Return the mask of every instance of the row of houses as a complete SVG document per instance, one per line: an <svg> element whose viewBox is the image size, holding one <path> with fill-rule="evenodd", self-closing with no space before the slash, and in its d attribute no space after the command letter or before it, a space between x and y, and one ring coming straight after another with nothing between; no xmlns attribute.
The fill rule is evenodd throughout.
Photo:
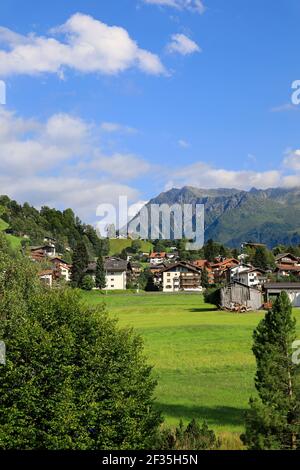
<svg viewBox="0 0 300 470"><path fill-rule="evenodd" d="M41 281L51 287L55 281L63 279L66 282L70 282L72 265L67 262L57 255L55 247L55 243L47 243L43 245L30 248L30 256L33 261L40 263L44 262L50 267L40 271L39 274ZM104 260L104 265L106 280L106 290L125 290L126 288L128 278L134 279L140 275L141 269L137 263L131 263L116 257L109 257ZM96 275L96 262L90 262L86 270L86 275L90 275L95 281Z"/></svg>

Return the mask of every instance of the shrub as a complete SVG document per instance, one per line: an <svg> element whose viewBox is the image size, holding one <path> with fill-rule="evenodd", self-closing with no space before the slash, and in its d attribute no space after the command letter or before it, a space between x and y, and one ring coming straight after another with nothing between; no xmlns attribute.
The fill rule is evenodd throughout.
<svg viewBox="0 0 300 470"><path fill-rule="evenodd" d="M207 289L204 293L204 298L206 303L209 303L215 305L219 307L221 300L221 291L220 287L214 287Z"/></svg>
<svg viewBox="0 0 300 470"><path fill-rule="evenodd" d="M89 275L85 275L82 281L82 285L81 285L83 290L90 291L95 287L95 283L93 277Z"/></svg>
<svg viewBox="0 0 300 470"><path fill-rule="evenodd" d="M215 431L210 430L205 422L200 426L194 418L185 429L182 421L180 421L179 426L174 430L168 428L162 430L159 436L157 444L157 448L161 450L214 450L219 449L221 444L214 432Z"/></svg>

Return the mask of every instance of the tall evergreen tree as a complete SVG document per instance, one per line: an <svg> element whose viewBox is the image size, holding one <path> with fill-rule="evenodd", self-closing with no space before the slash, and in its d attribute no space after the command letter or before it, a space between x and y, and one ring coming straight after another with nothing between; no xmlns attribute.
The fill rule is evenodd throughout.
<svg viewBox="0 0 300 470"><path fill-rule="evenodd" d="M259 268L263 270L266 270L270 268L274 267L275 263L274 262L274 255L270 252L264 247L257 247L252 259L250 257L250 260L256 268Z"/></svg>
<svg viewBox="0 0 300 470"><path fill-rule="evenodd" d="M219 249L216 243L211 239L210 238L204 247L204 255L206 260L212 263L219 254Z"/></svg>
<svg viewBox="0 0 300 470"><path fill-rule="evenodd" d="M106 278L104 264L103 257L100 255L98 258L96 268L96 277L95 281L96 287L100 289L104 289L106 286Z"/></svg>
<svg viewBox="0 0 300 470"><path fill-rule="evenodd" d="M81 287L82 281L85 274L85 271L88 266L89 259L87 250L85 245L83 241L80 241L76 246L73 255L73 260L71 273L72 287Z"/></svg>
<svg viewBox="0 0 300 470"><path fill-rule="evenodd" d="M287 294L284 292L278 297L271 311L267 313L254 332L254 342L253 351L256 358L257 368L255 383L259 398L250 398L250 409L246 416L246 432L241 438L250 450L295 449L300 448L300 429L299 400L300 396L298 371L292 360L292 344L295 338L295 320L292 316L292 308Z"/></svg>
<svg viewBox="0 0 300 470"><path fill-rule="evenodd" d="M208 288L209 286L209 279L208 272L206 268L205 267L202 271L201 283L203 288Z"/></svg>

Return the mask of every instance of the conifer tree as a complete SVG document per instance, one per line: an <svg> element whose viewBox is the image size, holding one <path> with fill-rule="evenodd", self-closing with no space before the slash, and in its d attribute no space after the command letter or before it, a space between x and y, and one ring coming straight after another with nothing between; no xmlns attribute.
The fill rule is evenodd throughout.
<svg viewBox="0 0 300 470"><path fill-rule="evenodd" d="M206 268L204 268L202 272L201 283L203 288L208 288L209 286L209 281L208 272Z"/></svg>
<svg viewBox="0 0 300 470"><path fill-rule="evenodd" d="M106 286L106 278L104 264L103 257L100 255L98 258L96 268L96 277L95 281L96 287L100 289L104 289Z"/></svg>
<svg viewBox="0 0 300 470"><path fill-rule="evenodd" d="M89 259L87 250L85 245L83 241L80 241L76 246L73 255L73 260L71 273L72 287L81 287L82 281L85 275L85 271L88 266Z"/></svg>
<svg viewBox="0 0 300 470"><path fill-rule="evenodd" d="M253 351L256 358L257 368L255 383L259 398L250 398L250 409L246 416L246 431L242 438L248 449L255 450L294 450L300 447L300 427L299 400L300 396L298 371L292 360L292 345L295 338L295 321L292 316L292 307L287 295L284 291L275 302L273 308L266 315L254 332L254 340Z"/></svg>

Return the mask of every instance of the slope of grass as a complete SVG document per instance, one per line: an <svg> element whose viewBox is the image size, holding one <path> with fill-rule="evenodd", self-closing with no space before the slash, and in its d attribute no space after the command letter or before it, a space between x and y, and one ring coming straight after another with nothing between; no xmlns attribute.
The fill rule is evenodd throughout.
<svg viewBox="0 0 300 470"><path fill-rule="evenodd" d="M225 312L215 311L214 307L205 303L201 295L189 295L149 294L108 296L104 298L96 292L84 293L84 300L91 304L106 303L109 312L118 318L121 326L131 326L144 337L145 349L149 361L154 367L154 372L158 382L156 393L158 406L162 411L168 424L175 425L182 417L185 422L194 418L205 420L219 432L240 433L243 429L243 413L247 409L249 397L255 393L253 380L255 371L255 361L251 350L253 330L265 313L232 314ZM295 311L296 317L300 320L300 311Z"/></svg>
<svg viewBox="0 0 300 470"><path fill-rule="evenodd" d="M2 219L0 217L0 231L3 231L7 229L8 228L8 224Z"/></svg>
<svg viewBox="0 0 300 470"><path fill-rule="evenodd" d="M121 253L123 249L130 247L131 247L132 243L132 240L128 239L111 239L109 240L110 244L110 253L109 251L110 256L116 255ZM147 241L141 241L142 246L140 251L149 253L152 249L152 243Z"/></svg>
<svg viewBox="0 0 300 470"><path fill-rule="evenodd" d="M21 238L8 234L6 234L6 236L13 249L17 249L21 248ZM2 231L6 230L9 226L5 221L0 218L0 231Z"/></svg>

